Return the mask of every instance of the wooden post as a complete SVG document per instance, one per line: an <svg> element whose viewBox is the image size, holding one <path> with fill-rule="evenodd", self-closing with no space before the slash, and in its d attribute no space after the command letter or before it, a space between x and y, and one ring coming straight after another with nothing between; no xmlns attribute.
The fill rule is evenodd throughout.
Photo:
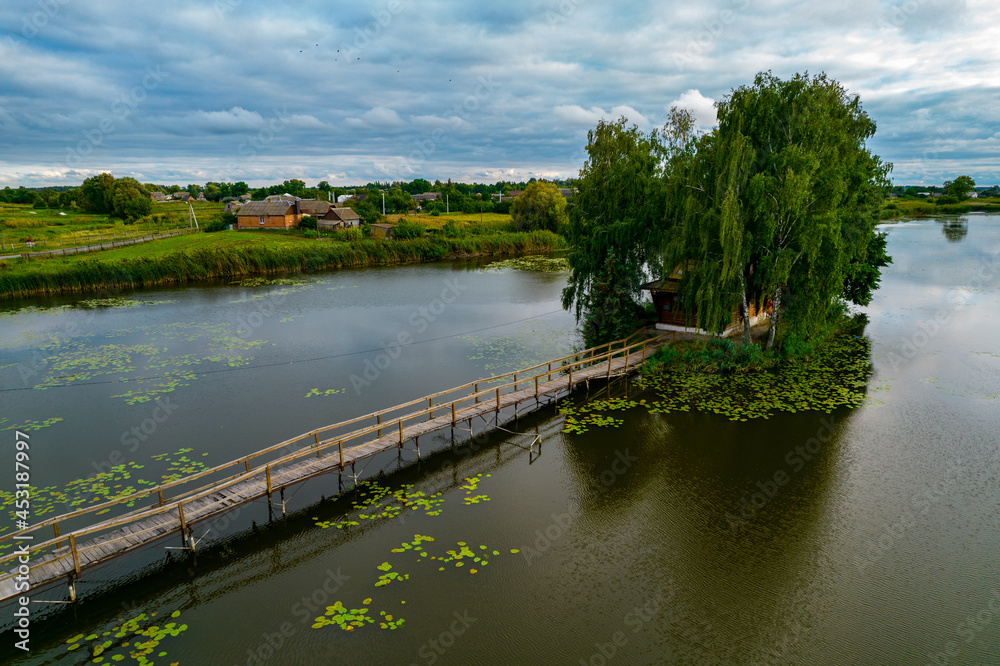
<svg viewBox="0 0 1000 666"><path fill-rule="evenodd" d="M475 403L478 404L479 402L479 395L478 397L479 389L479 384L475 383L474 387L474 391L476 395L475 399Z"/></svg>
<svg viewBox="0 0 1000 666"><path fill-rule="evenodd" d="M537 402L539 395L539 379L537 375L535 378L535 396Z"/></svg>
<svg viewBox="0 0 1000 666"><path fill-rule="evenodd" d="M398 422L399 436L399 442L398 447L401 449L403 446L403 429L402 418L400 418Z"/></svg>
<svg viewBox="0 0 1000 666"><path fill-rule="evenodd" d="M456 424L456 414L455 403L453 400L451 404L452 420L452 426L454 427Z"/></svg>
<svg viewBox="0 0 1000 666"><path fill-rule="evenodd" d="M70 540L71 549L74 565L74 569L78 579L81 575L81 571L76 543L75 539L75 535L71 534L69 538Z"/></svg>
<svg viewBox="0 0 1000 666"><path fill-rule="evenodd" d="M433 398L431 397L432 398L428 398L430 411L429 412L429 420L433 420Z"/></svg>
<svg viewBox="0 0 1000 666"><path fill-rule="evenodd" d="M628 373L629 357L629 351L630 351L628 347L626 347L625 359L624 372Z"/></svg>
<svg viewBox="0 0 1000 666"><path fill-rule="evenodd" d="M183 509L183 503L182 501L177 504L179 514L179 518L180 522L182 539L182 544L186 544L186 523L184 514Z"/></svg>
<svg viewBox="0 0 1000 666"><path fill-rule="evenodd" d="M514 387L514 392L518 391L517 390L517 372L513 373Z"/></svg>
<svg viewBox="0 0 1000 666"><path fill-rule="evenodd" d="M381 425L381 416L382 415L378 414L376 415L377 421L377 425ZM379 438L381 438L382 434L382 432L381 428L379 428L377 433Z"/></svg>
<svg viewBox="0 0 1000 666"><path fill-rule="evenodd" d="M270 466L268 465L265 470L266 474L267 493L269 501L270 501L272 493L272 486L271 479Z"/></svg>
<svg viewBox="0 0 1000 666"><path fill-rule="evenodd" d="M54 535L57 539L60 535L59 528L57 522L53 524L54 531ZM56 547L56 548L60 548L61 546L61 542L57 542Z"/></svg>
<svg viewBox="0 0 1000 666"><path fill-rule="evenodd" d="M342 445L342 441L338 441L339 461L339 467L342 471L344 467L343 452Z"/></svg>
<svg viewBox="0 0 1000 666"><path fill-rule="evenodd" d="M613 357L613 353L612 353L609 348L608 357L608 362L607 379L610 380L612 363Z"/></svg>
<svg viewBox="0 0 1000 666"><path fill-rule="evenodd" d="M642 352L642 360L644 363L646 356L646 344L647 344L646 340L643 341Z"/></svg>
<svg viewBox="0 0 1000 666"><path fill-rule="evenodd" d="M245 471L248 472L250 471L249 458L245 459Z"/></svg>
<svg viewBox="0 0 1000 666"><path fill-rule="evenodd" d="M572 365L570 365L568 369L569 385L569 391L572 391L573 387L572 376Z"/></svg>
<svg viewBox="0 0 1000 666"><path fill-rule="evenodd" d="M500 408L500 390L498 387L496 390L496 409L497 413L499 412Z"/></svg>
<svg viewBox="0 0 1000 666"><path fill-rule="evenodd" d="M318 432L315 432L314 435L316 452L317 454L317 458L322 457L320 449L319 450L320 443L318 435Z"/></svg>
<svg viewBox="0 0 1000 666"><path fill-rule="evenodd" d="M164 504L163 496L162 494L162 490L158 490L158 494L159 502L158 506L162 507Z"/></svg>

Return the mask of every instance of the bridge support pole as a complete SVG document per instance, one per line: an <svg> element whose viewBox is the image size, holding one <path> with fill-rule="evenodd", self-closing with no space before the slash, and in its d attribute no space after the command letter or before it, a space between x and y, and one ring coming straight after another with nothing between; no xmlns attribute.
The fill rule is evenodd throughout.
<svg viewBox="0 0 1000 666"><path fill-rule="evenodd" d="M178 502L178 508L181 531L182 543L182 547L187 545L186 529L186 525L182 502Z"/></svg>
<svg viewBox="0 0 1000 666"><path fill-rule="evenodd" d="M71 574L69 577L69 592L70 602L76 602L76 595L75 580Z"/></svg>
<svg viewBox="0 0 1000 666"><path fill-rule="evenodd" d="M284 492L284 488L281 488L279 491L281 501L282 517L285 517L286 513L285 504Z"/></svg>
<svg viewBox="0 0 1000 666"><path fill-rule="evenodd" d="M81 570L80 566L78 553L74 534L71 534L69 539L70 541L71 548L74 566L74 570L77 578L79 578L81 574Z"/></svg>

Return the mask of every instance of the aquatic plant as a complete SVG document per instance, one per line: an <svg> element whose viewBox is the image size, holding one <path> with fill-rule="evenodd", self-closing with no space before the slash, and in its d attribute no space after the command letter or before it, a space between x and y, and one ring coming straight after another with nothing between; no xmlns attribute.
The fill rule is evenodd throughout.
<svg viewBox="0 0 1000 666"><path fill-rule="evenodd" d="M87 653L91 664L122 663L128 658L141 666L152 666L153 662L149 657L156 651L156 657L163 658L168 654L164 649L157 650L166 638L177 638L188 629L188 625L170 621L161 625L156 618L157 612L148 613L143 613L99 633L78 634L65 641L67 652L74 653L78 651ZM173 611L168 618L176 621L181 615L181 611Z"/></svg>
<svg viewBox="0 0 1000 666"><path fill-rule="evenodd" d="M642 377L640 386L653 390L660 399L645 404L651 413L665 413L695 409L720 414L732 420L745 421L752 418L768 418L779 412L820 411L828 413L840 407L855 407L864 403L866 386L871 371L870 344L867 338L846 334L832 337L826 345L811 356L787 360L778 366L767 370L737 372L729 374L691 370L686 368L662 367Z"/></svg>
<svg viewBox="0 0 1000 666"><path fill-rule="evenodd" d="M510 269L540 272L566 272L570 270L569 260L564 257L550 257L543 255L529 255L518 257L492 262L483 268L484 271L497 271Z"/></svg>

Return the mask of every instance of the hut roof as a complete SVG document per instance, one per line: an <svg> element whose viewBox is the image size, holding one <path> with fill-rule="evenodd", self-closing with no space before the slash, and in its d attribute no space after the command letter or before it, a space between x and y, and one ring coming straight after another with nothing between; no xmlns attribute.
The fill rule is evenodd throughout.
<svg viewBox="0 0 1000 666"><path fill-rule="evenodd" d="M242 217L251 216L257 217L262 216L270 216L285 215L289 213L289 209L294 208L294 203L285 201L251 201L246 203L239 209L238 216Z"/></svg>
<svg viewBox="0 0 1000 666"><path fill-rule="evenodd" d="M304 215L311 215L319 217L324 215L331 209L331 204L326 201L311 199L312 200L303 199L298 202L300 210Z"/></svg>
<svg viewBox="0 0 1000 666"><path fill-rule="evenodd" d="M349 221L360 220L361 216L357 212L350 208L344 207L335 208L331 207L327 213L323 217L323 219L334 220Z"/></svg>

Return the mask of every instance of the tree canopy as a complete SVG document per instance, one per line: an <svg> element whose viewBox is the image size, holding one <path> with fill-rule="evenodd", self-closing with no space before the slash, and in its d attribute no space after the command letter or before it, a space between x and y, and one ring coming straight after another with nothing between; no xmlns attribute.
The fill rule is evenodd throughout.
<svg viewBox="0 0 1000 666"><path fill-rule="evenodd" d="M560 231L568 224L567 203L560 190L554 183L538 181L531 184L514 201L511 206L512 223L518 231L549 230L554 232Z"/></svg>
<svg viewBox="0 0 1000 666"><path fill-rule="evenodd" d="M589 316L605 307L594 280L613 255L628 274L614 279L635 303L640 297L639 288L645 276L661 276L680 262L686 262L680 297L693 321L710 332L722 332L739 311L749 340L749 303L772 306L770 346L781 320L788 329L807 335L830 316L831 306L841 299L865 305L878 283L879 269L888 262L884 238L874 230L890 167L864 147L877 128L856 97L825 76L797 75L786 81L762 72L751 85L737 88L718 104L718 128L694 137L690 116L675 111L666 129L645 134L619 124L599 124L588 145L589 158L580 174L580 205L574 216L571 284L563 300L585 305ZM623 295L617 295L614 307L619 308Z"/></svg>
<svg viewBox="0 0 1000 666"><path fill-rule="evenodd" d="M969 175L962 175L949 182L945 183L945 195L958 201L965 201L968 197L968 193L974 191L976 183Z"/></svg>

